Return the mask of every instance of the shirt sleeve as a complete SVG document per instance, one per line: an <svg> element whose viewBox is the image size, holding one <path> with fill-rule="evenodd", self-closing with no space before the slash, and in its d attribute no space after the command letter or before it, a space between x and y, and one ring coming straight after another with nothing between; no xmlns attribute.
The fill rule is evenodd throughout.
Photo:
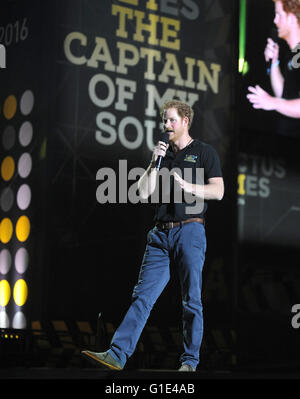
<svg viewBox="0 0 300 399"><path fill-rule="evenodd" d="M219 157L215 149L211 146L207 144L205 147L203 154L203 165L204 169L205 179L207 179L215 177L222 177L222 173L221 164Z"/></svg>

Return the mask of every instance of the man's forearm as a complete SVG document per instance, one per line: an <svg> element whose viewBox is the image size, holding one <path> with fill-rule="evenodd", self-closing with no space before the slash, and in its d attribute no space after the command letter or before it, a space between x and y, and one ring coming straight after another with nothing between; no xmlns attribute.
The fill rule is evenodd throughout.
<svg viewBox="0 0 300 399"><path fill-rule="evenodd" d="M276 97L282 97L284 84L284 79L281 73L281 71L278 65L275 66L274 63L271 67L270 76L270 78L272 89Z"/></svg>
<svg viewBox="0 0 300 399"><path fill-rule="evenodd" d="M140 196L142 199L146 199L153 194L154 191L156 186L157 175L157 171L153 166L153 164L150 164L145 172L141 177L138 182L138 188Z"/></svg>
<svg viewBox="0 0 300 399"><path fill-rule="evenodd" d="M210 183L210 184L201 185L195 184L192 185L192 194L199 198L201 198L205 200L220 200L223 198L224 192L224 186L219 184Z"/></svg>
<svg viewBox="0 0 300 399"><path fill-rule="evenodd" d="M300 98L298 99L294 99L290 100L279 98L273 98L274 108L274 110L286 116L293 118L300 118Z"/></svg>

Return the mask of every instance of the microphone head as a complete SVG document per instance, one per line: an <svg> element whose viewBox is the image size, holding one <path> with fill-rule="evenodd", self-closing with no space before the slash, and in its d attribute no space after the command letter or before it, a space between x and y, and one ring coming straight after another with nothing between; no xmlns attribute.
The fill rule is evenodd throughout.
<svg viewBox="0 0 300 399"><path fill-rule="evenodd" d="M162 132L160 137L160 141L162 141L167 144L169 141L169 135L168 133L164 131L165 132Z"/></svg>

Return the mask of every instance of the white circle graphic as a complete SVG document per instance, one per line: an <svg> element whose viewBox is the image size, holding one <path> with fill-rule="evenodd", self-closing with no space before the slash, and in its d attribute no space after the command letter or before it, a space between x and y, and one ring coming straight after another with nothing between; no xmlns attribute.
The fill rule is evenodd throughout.
<svg viewBox="0 0 300 399"><path fill-rule="evenodd" d="M34 104L34 96L32 91L30 90L26 90L23 94L20 101L20 109L22 114L24 115L28 115L32 111Z"/></svg>
<svg viewBox="0 0 300 399"><path fill-rule="evenodd" d="M22 329L26 328L26 319L24 313L20 311L17 311L14 316L12 323L12 327L16 329Z"/></svg>
<svg viewBox="0 0 300 399"><path fill-rule="evenodd" d="M0 273L4 275L8 273L11 267L11 255L8 249L4 248L0 253Z"/></svg>
<svg viewBox="0 0 300 399"><path fill-rule="evenodd" d="M28 251L26 250L27 249L22 247L18 249L15 256L15 266L16 270L19 274L23 274L27 270L29 258Z"/></svg>
<svg viewBox="0 0 300 399"><path fill-rule="evenodd" d="M32 159L30 154L28 153L23 153L19 159L18 164L18 172L21 177L24 178L28 177L29 173L30 174L32 167Z"/></svg>
<svg viewBox="0 0 300 399"><path fill-rule="evenodd" d="M29 145L32 139L33 133L33 128L31 122L27 121L25 121L21 126L19 132L19 141L21 145L25 147L25 146Z"/></svg>
<svg viewBox="0 0 300 399"><path fill-rule="evenodd" d="M19 208L23 210L27 209L31 201L31 191L30 187L26 184L24 184L20 186L17 193L17 203Z"/></svg>
<svg viewBox="0 0 300 399"><path fill-rule="evenodd" d="M1 310L3 311L0 311L0 328L8 328L9 326L9 318L5 310Z"/></svg>

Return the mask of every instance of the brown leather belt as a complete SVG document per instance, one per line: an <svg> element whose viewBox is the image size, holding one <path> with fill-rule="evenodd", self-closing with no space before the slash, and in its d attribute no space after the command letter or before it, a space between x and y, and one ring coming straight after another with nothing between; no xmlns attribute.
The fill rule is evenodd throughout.
<svg viewBox="0 0 300 399"><path fill-rule="evenodd" d="M163 230L168 230L181 225L189 223L196 222L203 224L204 224L204 219L202 218L189 218L191 219L184 220L180 222L157 222L156 225L157 227Z"/></svg>

